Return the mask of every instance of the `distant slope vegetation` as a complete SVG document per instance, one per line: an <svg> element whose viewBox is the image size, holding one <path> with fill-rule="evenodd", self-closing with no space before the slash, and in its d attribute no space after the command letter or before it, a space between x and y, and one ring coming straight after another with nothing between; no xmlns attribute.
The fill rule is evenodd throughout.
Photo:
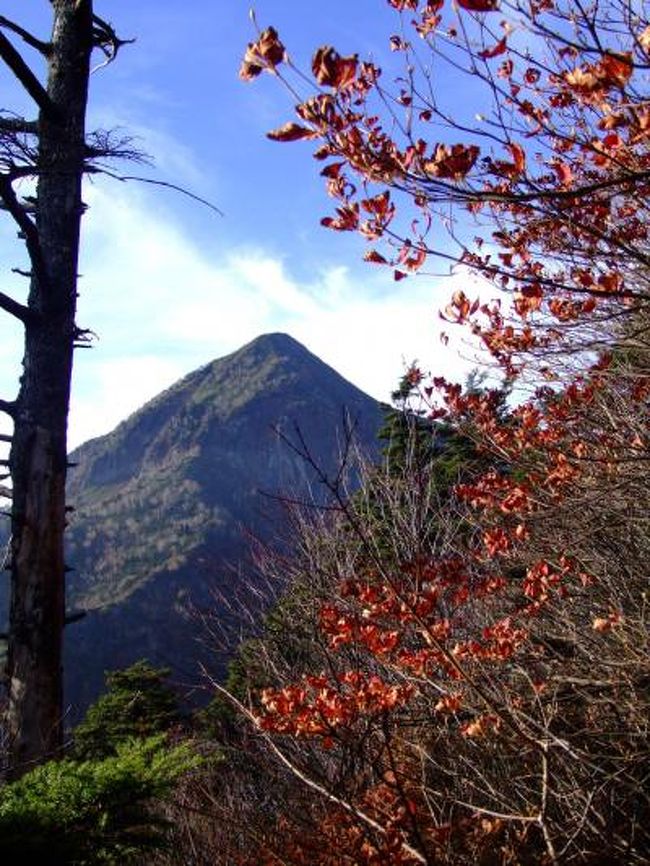
<svg viewBox="0 0 650 866"><path fill-rule="evenodd" d="M215 592L227 599L235 565L246 559L248 531L264 538L272 529L268 518L274 503L261 492L306 494L315 477L309 467L278 435L278 429L295 441L297 426L319 464L331 471L336 468L345 436L346 417L356 425L356 439L365 451L375 450L380 417L378 404L285 334L271 334L260 337L233 354L198 369L147 404L108 435L84 444L72 454L68 501L75 507L69 530L67 560L74 570L69 575L68 609L89 609L89 615L66 629L66 672L73 715L100 691L104 670L127 665L141 657L172 666L181 681L197 681L197 662L211 662L202 645L201 627L189 607L212 605Z"/></svg>

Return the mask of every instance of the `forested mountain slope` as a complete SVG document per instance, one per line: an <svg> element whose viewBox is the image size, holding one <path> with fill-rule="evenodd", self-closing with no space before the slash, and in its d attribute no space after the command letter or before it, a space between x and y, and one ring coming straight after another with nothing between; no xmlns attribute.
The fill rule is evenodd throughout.
<svg viewBox="0 0 650 866"><path fill-rule="evenodd" d="M338 464L349 422L356 425L356 438L364 449L374 449L380 414L376 403L286 334L263 335L240 350L192 372L119 425L112 433L84 444L72 454L68 501L73 507L68 534L68 610L88 610L86 617L66 628L66 674L73 715L101 689L104 669L120 668L144 656L158 664L169 664L182 682L196 682L199 660L212 663L196 611L215 606L214 596L229 597L237 568L246 560L251 534L264 538L277 530L281 512L273 494L319 495L313 471L283 438L296 442L300 434L319 464L331 472Z"/></svg>

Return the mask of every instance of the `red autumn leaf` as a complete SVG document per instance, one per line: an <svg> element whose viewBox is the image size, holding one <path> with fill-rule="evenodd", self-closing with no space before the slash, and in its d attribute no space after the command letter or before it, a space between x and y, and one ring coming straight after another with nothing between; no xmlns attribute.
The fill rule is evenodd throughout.
<svg viewBox="0 0 650 866"><path fill-rule="evenodd" d="M517 312L524 317L530 312L534 312L540 309L544 293L542 288L539 284L523 285L515 294L515 300L514 305Z"/></svg>
<svg viewBox="0 0 650 866"><path fill-rule="evenodd" d="M517 143L505 145L507 149L513 157L513 163L509 162L498 160L492 162L492 168L497 175L511 178L515 178L524 173L526 166L526 155L524 149ZM501 259L505 260L500 253Z"/></svg>
<svg viewBox="0 0 650 866"><path fill-rule="evenodd" d="M610 149L614 149L621 146L623 142L619 135L614 132L610 132L603 138L602 143L605 147Z"/></svg>
<svg viewBox="0 0 650 866"><path fill-rule="evenodd" d="M507 48L507 40L505 36L500 41L490 48L483 51L479 52L479 56L483 59L490 59L503 54Z"/></svg>
<svg viewBox="0 0 650 866"><path fill-rule="evenodd" d="M477 12L488 12L498 10L498 0L457 0L459 7L468 11Z"/></svg>
<svg viewBox="0 0 650 866"><path fill-rule="evenodd" d="M332 163L326 166L320 173L321 176L331 179L335 179L339 178L342 170L345 166L345 162L335 162L337 163Z"/></svg>
<svg viewBox="0 0 650 866"><path fill-rule="evenodd" d="M361 205L366 211L380 218L386 215L390 208L390 191L384 191L384 192L372 198L362 200Z"/></svg>
<svg viewBox="0 0 650 866"><path fill-rule="evenodd" d="M262 32L257 42L258 49L261 56L270 66L276 66L284 60L285 54L285 50L284 46L280 40L277 32L274 27L269 27Z"/></svg>
<svg viewBox="0 0 650 866"><path fill-rule="evenodd" d="M267 132L266 137L274 141L287 142L316 137L319 134L308 128L303 127L293 122L288 122L277 129Z"/></svg>
<svg viewBox="0 0 650 866"><path fill-rule="evenodd" d="M332 46L323 46L315 52L312 62L312 71L319 85L340 89L345 87L355 80L358 63L357 55L342 57Z"/></svg>
<svg viewBox="0 0 650 866"><path fill-rule="evenodd" d="M363 257L366 262L378 264L387 264L387 259L382 255L375 250L367 250Z"/></svg>
<svg viewBox="0 0 650 866"><path fill-rule="evenodd" d="M529 67L526 71L524 75L524 81L529 85L534 85L539 80L541 73L537 68L533 67Z"/></svg>
<svg viewBox="0 0 650 866"><path fill-rule="evenodd" d="M560 160L555 160L552 166L560 183L565 187L570 185L573 179L573 173L570 166L566 163Z"/></svg>
<svg viewBox="0 0 650 866"><path fill-rule="evenodd" d="M593 91L602 85L595 66L581 66L565 74L565 80L571 87L577 91L586 92Z"/></svg>
<svg viewBox="0 0 650 866"><path fill-rule="evenodd" d="M413 247L405 247L402 251L399 257L399 261L408 271L417 271L426 262L427 254L425 250L421 248L413 250Z"/></svg>
<svg viewBox="0 0 650 866"><path fill-rule="evenodd" d="M497 77L502 78L508 79L511 77L514 70L514 63L511 58L502 63L499 67L497 71Z"/></svg>
<svg viewBox="0 0 650 866"><path fill-rule="evenodd" d="M623 281L621 275L614 271L598 276L597 283L600 290L607 292L613 292L620 291L623 287Z"/></svg>
<svg viewBox="0 0 650 866"><path fill-rule="evenodd" d="M519 174L524 173L526 166L526 157L525 152L519 144L514 143L507 145L507 149L508 149L513 158L515 170Z"/></svg>
<svg viewBox="0 0 650 866"><path fill-rule="evenodd" d="M598 617L593 620L592 626L593 630L601 633L610 631L613 628L622 622L622 618L619 612L613 611L606 617Z"/></svg>
<svg viewBox="0 0 650 866"><path fill-rule="evenodd" d="M581 308L583 313L589 313L593 312L597 305L597 302L595 298L592 297L582 302Z"/></svg>
<svg viewBox="0 0 650 866"><path fill-rule="evenodd" d="M257 42L249 43L239 74L242 79L248 81L256 77L265 69L272 70L285 59L285 48L280 40L277 32L272 26L263 30Z"/></svg>
<svg viewBox="0 0 650 866"><path fill-rule="evenodd" d="M451 303L446 306L444 316L441 315L444 320L460 323L464 321L471 315L477 311L480 303L477 299L472 303L462 290L456 290L452 296Z"/></svg>
<svg viewBox="0 0 650 866"><path fill-rule="evenodd" d="M337 217L326 217L321 220L321 225L328 228L338 231L350 231L358 229L359 219L359 214L358 205L355 204L351 205L344 205L336 209Z"/></svg>
<svg viewBox="0 0 650 866"><path fill-rule="evenodd" d="M615 86L623 87L629 79L633 70L631 56L628 52L627 54L617 56L609 54L605 56L599 64L600 70L605 83L610 87Z"/></svg>
<svg viewBox="0 0 650 866"><path fill-rule="evenodd" d="M448 693L441 698L434 707L434 711L441 713L456 713L460 708L463 700L459 694L452 693Z"/></svg>
<svg viewBox="0 0 650 866"><path fill-rule="evenodd" d="M256 62L252 59L254 55L251 52L252 46L249 46L239 71L239 77L245 81L250 81L257 77L262 72L264 68L260 63Z"/></svg>
<svg viewBox="0 0 650 866"><path fill-rule="evenodd" d="M469 302L465 294L462 290L456 290L452 296L452 304L465 316L469 310Z"/></svg>
<svg viewBox="0 0 650 866"><path fill-rule="evenodd" d="M324 144L319 147L313 154L313 158L319 161L323 161L333 155L334 155L331 148L329 144Z"/></svg>
<svg viewBox="0 0 650 866"><path fill-rule="evenodd" d="M462 180L472 168L478 157L480 150L477 146L473 145L466 146L462 144L455 144L450 147L444 144L437 144L434 151L433 158L424 162L423 168L426 173L437 177L447 179Z"/></svg>
<svg viewBox="0 0 650 866"><path fill-rule="evenodd" d="M625 87L634 70L630 53L619 55L607 54L596 64L584 64L565 74L565 81L579 94L585 99L589 99L606 89Z"/></svg>

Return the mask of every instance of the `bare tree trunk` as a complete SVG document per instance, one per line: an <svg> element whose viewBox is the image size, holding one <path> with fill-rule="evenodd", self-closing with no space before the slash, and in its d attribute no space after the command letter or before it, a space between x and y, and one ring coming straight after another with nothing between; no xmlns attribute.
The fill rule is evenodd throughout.
<svg viewBox="0 0 650 866"><path fill-rule="evenodd" d="M35 224L26 220L23 231L30 256L32 269L25 332L24 370L14 410L14 431L10 459L14 495L12 510L12 588L8 667L10 694L8 716L13 774L18 777L32 765L58 753L62 744L63 699L62 688L62 639L65 615L65 571L63 547L67 453L66 437L74 341L80 223L83 208L81 194L85 152L85 126L90 58L93 40L92 0L52 0L54 22L48 64L47 99L40 99L38 177Z"/></svg>

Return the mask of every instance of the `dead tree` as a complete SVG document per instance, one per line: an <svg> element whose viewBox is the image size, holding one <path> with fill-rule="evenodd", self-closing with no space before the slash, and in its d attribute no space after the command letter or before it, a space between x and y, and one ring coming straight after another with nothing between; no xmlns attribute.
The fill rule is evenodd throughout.
<svg viewBox="0 0 650 866"><path fill-rule="evenodd" d="M80 227L83 210L82 185L84 173L101 171L105 157L128 155L126 142L114 142L110 133L85 134L91 55L98 48L110 62L122 44L111 26L94 13L92 0L50 0L52 26L50 41L41 40L15 22L0 15L0 58L35 105L34 120L5 110L0 115L0 205L14 221L29 258L29 293L25 304L0 292L0 308L21 322L24 328L23 371L16 399L0 401L0 408L13 419L9 464L12 486L10 561L11 599L8 650L8 725L13 775L20 775L32 765L57 754L62 746L62 639L65 620L65 569L63 543L66 516L67 424L74 348L85 342L88 332L76 326L76 312ZM47 78L44 84L26 59L35 52L46 59ZM30 179L36 182L35 195L20 196L20 183Z"/></svg>

